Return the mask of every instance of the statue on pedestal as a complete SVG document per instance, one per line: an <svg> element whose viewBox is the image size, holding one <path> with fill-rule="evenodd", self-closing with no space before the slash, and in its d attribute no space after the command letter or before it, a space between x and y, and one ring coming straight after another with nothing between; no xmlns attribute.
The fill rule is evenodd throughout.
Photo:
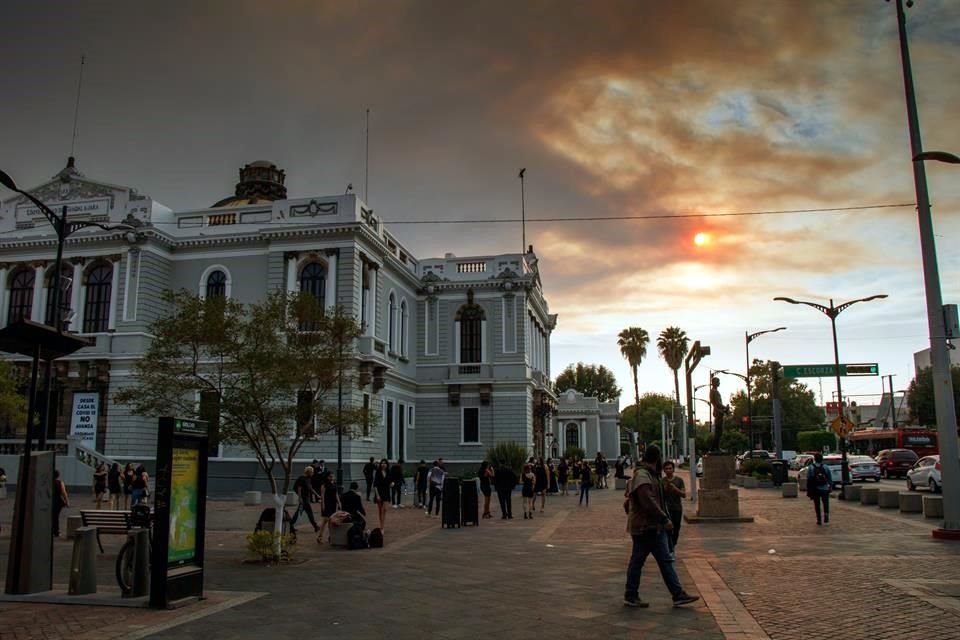
<svg viewBox="0 0 960 640"><path fill-rule="evenodd" d="M720 443L722 435L724 417L730 413L729 407L723 404L723 400L718 388L720 383L719 378L713 377L711 381L710 402L712 409L714 436L710 452L715 453L720 452Z"/></svg>

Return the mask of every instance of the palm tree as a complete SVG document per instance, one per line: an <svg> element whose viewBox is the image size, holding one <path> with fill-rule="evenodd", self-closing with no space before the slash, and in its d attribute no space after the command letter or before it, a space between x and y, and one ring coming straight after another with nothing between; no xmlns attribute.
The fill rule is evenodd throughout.
<svg viewBox="0 0 960 640"><path fill-rule="evenodd" d="M657 346L660 356L664 359L673 372L675 384L676 405L680 407L681 403L679 392L679 376L678 372L689 349L689 339L684 331L678 327L672 326L663 330L658 337Z"/></svg>
<svg viewBox="0 0 960 640"><path fill-rule="evenodd" d="M618 345L622 354L627 360L632 370L635 395L636 428L638 434L640 430L640 402L638 382L638 367L645 356L649 338L647 331L639 327L630 327L621 331L618 336ZM636 452L639 459L639 444Z"/></svg>

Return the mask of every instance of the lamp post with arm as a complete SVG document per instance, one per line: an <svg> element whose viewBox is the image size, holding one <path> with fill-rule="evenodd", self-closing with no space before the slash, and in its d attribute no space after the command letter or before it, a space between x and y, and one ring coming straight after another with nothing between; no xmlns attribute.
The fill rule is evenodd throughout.
<svg viewBox="0 0 960 640"><path fill-rule="evenodd" d="M841 383L841 377L836 326L836 319L838 315L851 306L858 303L887 298L887 294L879 294L849 301L834 306L834 302L831 298L829 307L818 303L806 301L800 301L787 297L775 297L774 301L781 301L793 304L801 304L809 306L823 313L830 319L831 323L834 357L834 362L837 391L837 397L839 416L842 425L845 419L845 412L843 406ZM847 461L846 433L841 433L839 438L842 459L841 470L841 487L850 483ZM843 488L838 498L843 499Z"/></svg>
<svg viewBox="0 0 960 640"><path fill-rule="evenodd" d="M764 330L752 333L745 332L746 373L745 381L746 383L747 417L748 429L750 443L748 449L752 450L754 446L753 436L752 407L750 372L751 367L750 352L750 343L759 336L770 333L786 330L786 327L779 327L774 329Z"/></svg>

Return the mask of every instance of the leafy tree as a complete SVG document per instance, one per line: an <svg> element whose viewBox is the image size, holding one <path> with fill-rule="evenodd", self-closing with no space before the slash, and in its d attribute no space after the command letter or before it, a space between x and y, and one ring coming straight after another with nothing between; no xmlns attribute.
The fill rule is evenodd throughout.
<svg viewBox="0 0 960 640"><path fill-rule="evenodd" d="M487 451L487 460L496 468L505 465L512 469L519 479L523 467L529 456L529 449L525 446L519 443L511 441L505 441L496 444Z"/></svg>
<svg viewBox="0 0 960 640"><path fill-rule="evenodd" d="M675 392L676 404L680 406L679 377L678 372L689 349L689 339L683 330L672 325L663 330L658 337L657 342L658 352L673 372L675 385Z"/></svg>
<svg viewBox="0 0 960 640"><path fill-rule="evenodd" d="M555 380L555 389L557 393L561 393L571 388L582 393L588 397L595 397L601 402L608 402L619 398L622 390L617 387L615 378L612 372L603 365L586 365L581 362L574 365L568 365Z"/></svg>
<svg viewBox="0 0 960 640"><path fill-rule="evenodd" d="M784 449L797 449L797 435L798 431L817 429L823 425L825 417L822 409L817 406L814 393L804 384L795 379L786 379L780 378L778 383L782 414L782 440ZM752 393L752 409L755 425L754 433L764 431L757 426L766 421L770 428L765 432L772 434L772 419L773 413L771 397L772 381L770 362L754 360L751 367ZM730 396L732 415L725 424L741 429L746 411L746 394L741 391Z"/></svg>
<svg viewBox="0 0 960 640"><path fill-rule="evenodd" d="M803 431L797 432L797 451L822 451L825 446L830 447L832 451L838 449L837 437L830 431L819 429L819 430Z"/></svg>
<svg viewBox="0 0 960 640"><path fill-rule="evenodd" d="M647 331L639 327L630 327L621 331L618 336L618 345L623 356L628 362L632 372L635 395L635 403L636 425L641 424L640 409L640 399L638 383L638 368L646 354L649 337ZM639 460L639 448L638 446L637 456Z"/></svg>
<svg viewBox="0 0 960 640"><path fill-rule="evenodd" d="M647 393L642 396L640 404L639 411L637 411L637 405L631 405L621 410L621 425L624 430L638 432L641 438L645 442L661 439L661 416L666 415L669 421L672 415L674 402L673 398L667 395L658 393Z"/></svg>
<svg viewBox="0 0 960 640"><path fill-rule="evenodd" d="M142 415L197 415L197 394L213 397L220 437L225 442L243 445L253 453L269 482L277 511L275 554L279 555L283 506L294 475L294 459L306 441L322 433L341 431L346 438L366 419L366 411L351 404L340 409L336 400L339 383L348 391L355 372L354 341L362 332L355 321L338 310L328 315L312 296L275 293L260 303L248 306L221 298L202 299L186 291L166 295L171 314L156 321L149 331L156 337L134 370L134 384L118 393L116 400Z"/></svg>
<svg viewBox="0 0 960 640"><path fill-rule="evenodd" d="M910 383L907 390L907 402L912 420L919 425L937 425L936 416L932 368L928 367L920 370ZM951 371L952 382L955 399L960 393L960 366L952 366Z"/></svg>
<svg viewBox="0 0 960 640"><path fill-rule="evenodd" d="M26 394L21 393L14 366L10 362L0 360L0 423L5 424L5 430L12 432L26 424Z"/></svg>

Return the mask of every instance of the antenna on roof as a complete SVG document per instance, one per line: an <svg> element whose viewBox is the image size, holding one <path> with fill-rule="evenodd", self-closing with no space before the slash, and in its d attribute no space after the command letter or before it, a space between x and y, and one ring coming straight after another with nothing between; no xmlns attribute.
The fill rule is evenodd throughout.
<svg viewBox="0 0 960 640"><path fill-rule="evenodd" d="M78 121L83 75L83 70L85 62L85 56L81 56L81 60L77 90L76 94L75 109L71 144L70 155L71 159L75 157L75 149L78 127Z"/></svg>
<svg viewBox="0 0 960 640"><path fill-rule="evenodd" d="M369 206L369 129L369 121L370 109L366 108L366 130L365 153L365 171L364 194L364 200Z"/></svg>
<svg viewBox="0 0 960 640"><path fill-rule="evenodd" d="M521 220L522 228L522 249L521 253L527 252L527 247L525 239L525 203L524 180L526 168L521 168L518 177L521 183L521 202L522 216Z"/></svg>

